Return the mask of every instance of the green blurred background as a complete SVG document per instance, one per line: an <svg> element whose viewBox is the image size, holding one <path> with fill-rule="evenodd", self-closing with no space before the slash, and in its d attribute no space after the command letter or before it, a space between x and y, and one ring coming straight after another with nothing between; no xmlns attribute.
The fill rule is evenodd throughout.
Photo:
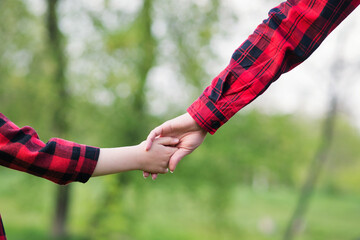
<svg viewBox="0 0 360 240"><path fill-rule="evenodd" d="M174 174L161 175L156 181L144 180L140 171L92 179L86 184L73 183L64 189L48 181L0 167L0 208L8 238L12 240L23 239L225 239L360 239L360 135L344 114L339 114L336 95L329 94L329 113L315 119L303 114L267 114L254 108L241 111L213 136L208 136L203 145L181 162ZM222 26L238 23L249 26L232 8L218 0L196 1L139 0L134 2L104 0L90 1L52 0L0 0L0 110L19 126L29 125L35 128L43 141L56 136L80 143L102 147L113 147L137 144L145 139L151 129L166 120L184 113L187 107L202 91L224 64L217 56L216 42L231 35L232 31ZM59 221L65 226L59 230L56 211L59 207L59 199L64 192L68 195L64 210L69 213ZM297 205L299 210L291 236L284 237ZM339 64L334 77L342 68ZM274 5L280 1L267 1Z"/></svg>

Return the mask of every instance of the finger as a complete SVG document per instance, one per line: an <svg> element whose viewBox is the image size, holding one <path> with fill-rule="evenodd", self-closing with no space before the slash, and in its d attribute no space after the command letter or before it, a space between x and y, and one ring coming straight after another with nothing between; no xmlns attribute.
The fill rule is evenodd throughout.
<svg viewBox="0 0 360 240"><path fill-rule="evenodd" d="M152 174L150 175L152 175L152 179L155 180L157 178L158 174L154 173Z"/></svg>
<svg viewBox="0 0 360 240"><path fill-rule="evenodd" d="M161 125L157 127L150 132L146 140L146 151L147 151L151 148L152 144L156 137L161 135L162 131L162 127Z"/></svg>
<svg viewBox="0 0 360 240"><path fill-rule="evenodd" d="M179 139L171 137L161 137L155 140L158 144L160 144L166 146L171 146L175 145L179 143Z"/></svg>
<svg viewBox="0 0 360 240"><path fill-rule="evenodd" d="M177 165L183 157L184 157L190 153L190 151L180 148L174 153L170 159L169 164L169 168L171 173L173 173L174 172Z"/></svg>
<svg viewBox="0 0 360 240"><path fill-rule="evenodd" d="M150 173L148 172L143 171L143 177L145 178L149 177Z"/></svg>
<svg viewBox="0 0 360 240"><path fill-rule="evenodd" d="M162 171L158 173L165 174L169 172L169 169L168 168L164 168L161 170Z"/></svg>

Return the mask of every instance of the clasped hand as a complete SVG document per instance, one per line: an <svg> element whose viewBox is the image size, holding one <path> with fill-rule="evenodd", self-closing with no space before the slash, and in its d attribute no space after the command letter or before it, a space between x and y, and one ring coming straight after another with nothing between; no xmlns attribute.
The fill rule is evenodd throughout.
<svg viewBox="0 0 360 240"><path fill-rule="evenodd" d="M168 166L171 172L174 172L177 165L185 156L193 152L204 140L206 136L207 132L199 126L193 118L187 113L165 122L151 131L148 136L146 140L146 151L150 150L155 139L159 137L170 137L177 138L179 141L176 147L177 149L170 158ZM151 174L144 171L142 175L146 178ZM154 181L157 177L157 173L151 173Z"/></svg>

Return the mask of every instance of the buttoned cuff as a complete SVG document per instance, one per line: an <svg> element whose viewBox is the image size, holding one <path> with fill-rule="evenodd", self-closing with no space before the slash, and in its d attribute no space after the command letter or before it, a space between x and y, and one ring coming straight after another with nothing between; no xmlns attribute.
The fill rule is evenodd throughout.
<svg viewBox="0 0 360 240"><path fill-rule="evenodd" d="M208 97L203 94L187 109L187 111L192 117L202 128L208 132L213 135L220 127L228 121L228 120L225 116L217 107L215 103L211 101Z"/></svg>

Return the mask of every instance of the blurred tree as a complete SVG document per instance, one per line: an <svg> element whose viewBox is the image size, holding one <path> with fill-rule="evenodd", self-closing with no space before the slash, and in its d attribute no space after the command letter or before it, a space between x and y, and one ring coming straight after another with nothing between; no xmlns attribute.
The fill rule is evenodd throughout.
<svg viewBox="0 0 360 240"><path fill-rule="evenodd" d="M191 1L142 0L129 2L112 0L94 1L50 0L42 1L45 5L54 4L51 20L49 11L32 12L32 1L12 0L1 0L0 5L0 109L19 125L32 125L45 139L54 135L89 144L105 147L135 144L144 139L149 129L184 110L193 98L198 96L213 74L214 52L218 46L214 43L224 25L223 18L232 17L219 0ZM204 221L204 232L212 227L221 240L226 238L226 232L242 232L229 216L234 193L244 185L256 192L265 192L282 186L293 187L298 185L319 140L315 137L319 130L318 124L299 117L275 115L271 116L245 110L236 116L189 157L190 161L182 161L174 176L161 176L162 180L152 184L142 181L140 172L98 179L78 188L73 188L71 204L76 204L70 218L76 229L70 229L71 233L79 233L89 238L111 239L136 238L144 228L155 236L157 231L148 226L156 226L156 222L144 223L143 216L153 213L156 206L150 205L147 201L153 197L165 205L158 211L171 221L170 214L183 214L182 207L198 207L205 211L198 221ZM359 155L359 137L345 120L342 129L337 130L344 140L338 149L333 149L334 156L342 159L332 166L330 177L323 183L325 187L332 186L338 191L346 189L351 192L358 191L356 168L352 168ZM26 187L40 184L40 180L30 177L33 181L19 184L27 193L32 192ZM29 200L17 199L17 206L33 206ZM50 27L49 23L56 20L61 32ZM47 213L43 217L46 230ZM348 171L356 173L350 179ZM8 175L0 174L4 182ZM192 220L192 214L183 217ZM15 231L26 227L18 225ZM71 126L67 120L71 115ZM7 172L2 167L0 173ZM43 20L45 13L47 25Z"/></svg>
<svg viewBox="0 0 360 240"><path fill-rule="evenodd" d="M290 240L294 238L299 232L303 227L304 222L303 219L310 202L310 199L313 193L314 189L316 183L320 173L325 163L329 159L330 148L332 143L335 124L336 115L337 111L337 97L333 95L330 96L329 112L324 122L323 131L321 135L321 141L319 146L310 165L307 173L307 177L304 182L300 194L296 207L292 216L289 222L284 235L284 240Z"/></svg>
<svg viewBox="0 0 360 240"><path fill-rule="evenodd" d="M119 139L121 136L121 142L126 142L126 144L137 144L143 135L147 130L149 125L146 110L146 92L145 88L148 74L151 69L154 65L156 57L155 51L157 43L151 31L153 2L152 0L144 0L142 6L131 24L124 30L112 32L105 28L105 26L98 17L93 16L93 21L106 37L107 49L110 54L114 54L117 51L127 51L126 63L132 70L131 81L132 89L131 99L124 108L116 107L121 104L115 102L115 111L112 113L116 119L121 119L123 123L112 122L112 130L119 134L114 138ZM126 172L117 176L117 182L114 182L118 191L109 191L104 194L102 204L97 213L94 217L92 222L93 226L97 226L106 219L109 212L109 208L115 204L119 204L123 196L123 189L128 185L131 175ZM109 189L114 189L111 185ZM133 226L133 223L128 226Z"/></svg>
<svg viewBox="0 0 360 240"><path fill-rule="evenodd" d="M320 143L308 168L307 175L302 187L300 193L296 206L285 231L283 238L285 240L293 240L303 227L304 223L304 218L307 211L316 185L321 172L325 164L329 159L331 151L331 148L334 136L335 126L335 122L338 111L338 104L339 92L338 87L341 80L342 72L344 69L344 57L342 56L343 50L342 52L343 43L346 37L345 33L337 44L336 56L329 70L331 74L329 96L329 109L323 125Z"/></svg>
<svg viewBox="0 0 360 240"><path fill-rule="evenodd" d="M181 76L174 75L172 80L176 79L199 88L203 80L209 80L204 62L213 52L209 45L212 36L217 30L215 26L219 1L207 1L205 6L193 3L182 4L174 2L143 0L135 13L129 13L113 6L111 1L104 1L104 11L89 10L87 15L91 17L93 26L96 30L96 34L100 36L104 45L99 48L98 42L93 43L98 47L89 46L84 57L94 64L94 68L106 76L101 81L102 92L108 96L112 96L109 104L103 108L103 120L109 123L107 128L101 129L109 143L119 145L136 144L143 140L153 123L149 124L151 117L149 110L149 102L148 92L153 88L164 90L160 84L153 86L149 75L154 69L164 64L170 64ZM110 214L109 207L115 203L119 205L124 189L129 185L129 180L133 174L125 173L118 176L117 191L112 191L113 187L109 185L109 191L104 193L101 206L98 213L94 217L93 225L99 224ZM123 24L115 26L108 23L110 16ZM161 34L161 28L165 28L165 34ZM136 223L128 224L136 229ZM82 78L93 78L83 74ZM100 85L94 84L94 91ZM101 64L96 64L99 59L101 59ZM169 89L165 91L171 92L175 89ZM96 102L100 107L102 102ZM140 174L135 174L137 179ZM91 90L84 94L90 94ZM169 48L163 46L174 46ZM165 102L161 103L170 106ZM97 57L93 59L95 53ZM92 228L96 230L101 228Z"/></svg>
<svg viewBox="0 0 360 240"><path fill-rule="evenodd" d="M0 92L0 99L1 111L10 117L18 125L31 123L40 133L47 132L49 125L48 116L41 113L46 111L52 101L51 93L51 84L47 79L48 75L46 69L46 51L44 47L42 27L41 23L38 18L31 13L24 2L19 0L11 1L5 0L0 2L1 19L0 26L0 77L1 81Z"/></svg>
<svg viewBox="0 0 360 240"><path fill-rule="evenodd" d="M51 70L52 78L54 85L54 90L55 100L52 113L53 119L52 121L55 134L59 137L65 137L69 129L67 119L69 108L69 95L67 91L67 86L65 74L66 70L66 59L64 51L63 35L61 33L59 29L58 17L57 12L58 0L47 0L47 27L49 50L52 62ZM53 236L58 239L64 239L67 235L67 230L66 225L70 202L69 203L70 195L70 185L64 186L57 186L57 191L55 211L53 227Z"/></svg>

